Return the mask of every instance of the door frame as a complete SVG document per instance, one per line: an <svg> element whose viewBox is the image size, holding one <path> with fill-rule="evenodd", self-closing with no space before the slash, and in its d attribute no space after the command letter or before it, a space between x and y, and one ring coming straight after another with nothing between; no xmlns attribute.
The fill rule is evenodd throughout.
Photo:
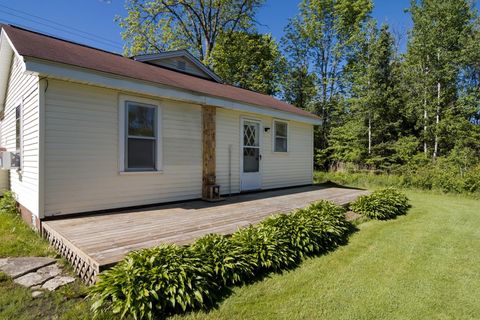
<svg viewBox="0 0 480 320"><path fill-rule="evenodd" d="M240 128L239 132L240 138L240 153L239 151L240 159L240 184L239 188L240 192L244 192L258 190L262 190L263 172L263 157L262 153L263 147L263 123L261 119L249 117L245 117L241 116L240 119ZM260 155L258 176L259 182L259 188L253 189L246 189L242 188L242 183L244 172L243 173L244 158L243 154L244 150L244 121L257 122L259 125L259 157Z"/></svg>

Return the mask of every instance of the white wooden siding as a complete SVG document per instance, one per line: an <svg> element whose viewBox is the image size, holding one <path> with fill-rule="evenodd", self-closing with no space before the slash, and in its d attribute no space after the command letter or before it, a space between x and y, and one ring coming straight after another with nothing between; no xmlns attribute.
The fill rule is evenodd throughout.
<svg viewBox="0 0 480 320"><path fill-rule="evenodd" d="M16 193L18 202L31 211L34 215L39 216L39 179L38 179L39 167L39 80L37 76L26 74L22 72L22 61L15 57L12 63L8 85L4 118L1 122L1 146L7 148L8 151L15 152L16 146L16 139L15 110L19 103L23 103L22 118L23 123L22 150L23 148L22 169L21 174L14 169L10 171L10 187L12 191ZM0 183L3 186L5 182L5 174L2 173Z"/></svg>
<svg viewBox="0 0 480 320"><path fill-rule="evenodd" d="M269 189L290 186L311 184L313 180L313 125L292 121L286 121L288 125L288 153L273 152L272 144L273 140L273 118L264 116L217 108L217 116L216 120L217 126L217 142L216 169L217 182L221 187L221 193L226 195L229 191L228 176L229 169L228 160L228 146L232 144L231 181L231 187L232 193L238 193L240 189L240 158L242 154L240 148L240 121L241 117L260 120L262 124L261 132L263 136L261 150L262 189ZM269 133L264 131L264 127L270 127Z"/></svg>
<svg viewBox="0 0 480 320"><path fill-rule="evenodd" d="M47 216L107 209L197 198L201 196L202 167L201 162L201 106L165 100L158 101L163 113L163 173L119 173L118 133L119 129L118 112L119 92L112 90L60 81L50 80L45 99L45 212Z"/></svg>

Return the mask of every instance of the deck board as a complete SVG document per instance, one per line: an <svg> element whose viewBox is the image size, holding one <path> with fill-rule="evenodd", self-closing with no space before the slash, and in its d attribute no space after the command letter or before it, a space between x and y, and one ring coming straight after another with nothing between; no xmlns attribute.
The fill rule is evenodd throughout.
<svg viewBox="0 0 480 320"><path fill-rule="evenodd" d="M204 235L210 233L231 234L239 228L254 224L271 215L282 212L288 212L322 199L329 200L341 205L347 204L367 191L345 188L318 186L301 187L238 195L228 198L224 202L212 203L201 201L193 201L147 208L103 214L95 214L47 221L43 221L43 227L47 234L68 247L68 252L75 252L92 266L96 274L105 267L120 261L128 252L165 243L187 244Z"/></svg>

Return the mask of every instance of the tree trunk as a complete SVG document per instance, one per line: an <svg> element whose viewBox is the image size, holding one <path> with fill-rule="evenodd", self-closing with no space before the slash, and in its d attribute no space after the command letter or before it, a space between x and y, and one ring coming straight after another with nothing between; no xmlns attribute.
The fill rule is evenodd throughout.
<svg viewBox="0 0 480 320"><path fill-rule="evenodd" d="M424 93L424 102L423 100L424 108L424 129L423 127L424 134L424 153L426 157L428 155L427 136L427 123L428 119L427 104L427 89L425 86Z"/></svg>
<svg viewBox="0 0 480 320"><path fill-rule="evenodd" d="M437 84L437 102L436 117L435 136L434 147L433 158L435 159L438 155L438 139L439 141L438 132L438 128L440 120L440 109L441 89L441 84L439 81Z"/></svg>
<svg viewBox="0 0 480 320"><path fill-rule="evenodd" d="M369 156L371 154L372 140L371 123L371 116L369 112L368 123L368 152Z"/></svg>

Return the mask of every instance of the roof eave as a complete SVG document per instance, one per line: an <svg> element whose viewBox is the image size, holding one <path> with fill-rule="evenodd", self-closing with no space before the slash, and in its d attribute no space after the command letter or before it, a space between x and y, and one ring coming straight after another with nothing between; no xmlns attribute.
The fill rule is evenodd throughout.
<svg viewBox="0 0 480 320"><path fill-rule="evenodd" d="M250 104L217 96L213 96L193 91L178 88L126 77L85 68L53 62L32 57L24 57L26 68L28 72L37 74L41 76L93 85L113 89L138 93L165 99L181 101L202 105L210 105L222 108L254 113L270 116L278 118L306 123L314 125L321 125L321 120L313 115L309 116L292 113L265 106Z"/></svg>

